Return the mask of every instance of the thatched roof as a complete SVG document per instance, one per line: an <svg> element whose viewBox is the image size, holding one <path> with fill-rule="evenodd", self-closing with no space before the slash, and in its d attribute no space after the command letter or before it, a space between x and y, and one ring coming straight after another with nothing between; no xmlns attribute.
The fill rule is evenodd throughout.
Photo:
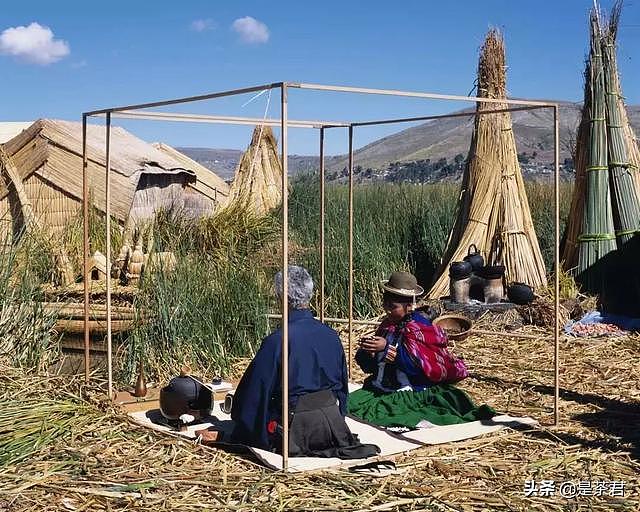
<svg viewBox="0 0 640 512"><path fill-rule="evenodd" d="M256 126L253 133L251 143L238 164L230 192L230 202L242 201L257 214L262 214L278 206L282 199L281 194L282 168L277 148L277 143L271 128L267 126Z"/></svg>
<svg viewBox="0 0 640 512"><path fill-rule="evenodd" d="M174 148L164 143L152 143L155 148L181 164L184 168L189 169L195 172L198 180L191 186L202 194L219 203L224 203L229 194L229 185L221 178L213 172Z"/></svg>
<svg viewBox="0 0 640 512"><path fill-rule="evenodd" d="M194 188L208 197L214 195L209 189L218 187L222 194L228 193L228 186L207 169L184 156L180 157L165 150L160 150L119 127L111 127L111 161L112 177L111 182L111 212L119 221L126 222L139 179L143 175L180 175L186 183L192 184ZM5 151L13 160L23 181L36 172L42 178L77 200L82 199L82 123L55 120L40 119L4 144ZM91 192L95 198L94 203L97 208L104 211L105 126L87 125L87 147L89 180ZM0 200L8 194L7 188L0 184Z"/></svg>

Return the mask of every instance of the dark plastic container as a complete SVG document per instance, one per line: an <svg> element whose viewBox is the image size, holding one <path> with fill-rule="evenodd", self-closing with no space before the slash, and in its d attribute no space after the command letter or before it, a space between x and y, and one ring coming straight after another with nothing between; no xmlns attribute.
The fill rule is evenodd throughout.
<svg viewBox="0 0 640 512"><path fill-rule="evenodd" d="M506 268L502 265L496 265L492 266L484 266L474 273L484 279L498 279L503 277L505 273Z"/></svg>

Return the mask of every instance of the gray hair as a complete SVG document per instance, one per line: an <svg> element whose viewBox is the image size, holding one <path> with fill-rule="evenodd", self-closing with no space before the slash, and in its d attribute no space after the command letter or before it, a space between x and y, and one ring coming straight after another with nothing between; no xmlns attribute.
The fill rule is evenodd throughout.
<svg viewBox="0 0 640 512"><path fill-rule="evenodd" d="M312 278L306 269L300 266L288 265L288 303L291 308L295 309L299 309L309 304L313 293L313 288L314 284ZM276 294L278 298L282 298L283 290L283 276L281 271L275 275L274 281Z"/></svg>

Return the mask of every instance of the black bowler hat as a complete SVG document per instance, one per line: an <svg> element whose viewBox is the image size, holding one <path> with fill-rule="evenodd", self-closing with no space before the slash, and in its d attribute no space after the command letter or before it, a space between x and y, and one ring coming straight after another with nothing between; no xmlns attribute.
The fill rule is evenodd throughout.
<svg viewBox="0 0 640 512"><path fill-rule="evenodd" d="M381 281L382 288L387 291L396 295L411 297L416 297L421 295L424 293L424 289L418 285L416 277L412 273L401 271L396 271L391 274L388 280Z"/></svg>

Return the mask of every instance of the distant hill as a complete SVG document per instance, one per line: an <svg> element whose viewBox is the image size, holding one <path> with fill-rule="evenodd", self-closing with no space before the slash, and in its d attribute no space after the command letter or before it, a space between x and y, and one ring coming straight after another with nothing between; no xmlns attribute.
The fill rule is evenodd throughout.
<svg viewBox="0 0 640 512"><path fill-rule="evenodd" d="M181 147L177 149L202 165L212 170L225 181L229 181L233 179L236 167L243 153L241 150L229 149L197 148L195 147ZM313 156L289 155L289 164L290 174L295 174L301 171L313 170L318 168L319 157Z"/></svg>
<svg viewBox="0 0 640 512"><path fill-rule="evenodd" d="M420 165L428 172L435 168L434 179L450 178L457 179L462 168L459 155L466 158L473 128L473 116L433 120L401 131L368 144L354 152L354 165L360 166L360 177L393 179L393 174L409 167ZM511 113L518 152L526 176L530 178L539 173L547 173L553 161L553 115L551 109L529 111L520 111ZM242 153L237 150L194 148L178 148L192 158L213 170L225 179L232 179L236 164ZM560 102L560 162L570 159L580 117L581 104ZM312 170L318 168L318 156L290 155L289 160L290 175L304 170ZM327 158L325 164L330 178L340 178L341 172L348 164L347 155L335 155ZM640 106L628 106L629 117L636 134L640 134ZM444 176L433 163L447 159L441 168L445 170Z"/></svg>
<svg viewBox="0 0 640 512"><path fill-rule="evenodd" d="M178 147L177 149L202 165L210 169L223 179L227 181L233 179L235 168L243 152L239 150L229 149L220 149L189 147Z"/></svg>

